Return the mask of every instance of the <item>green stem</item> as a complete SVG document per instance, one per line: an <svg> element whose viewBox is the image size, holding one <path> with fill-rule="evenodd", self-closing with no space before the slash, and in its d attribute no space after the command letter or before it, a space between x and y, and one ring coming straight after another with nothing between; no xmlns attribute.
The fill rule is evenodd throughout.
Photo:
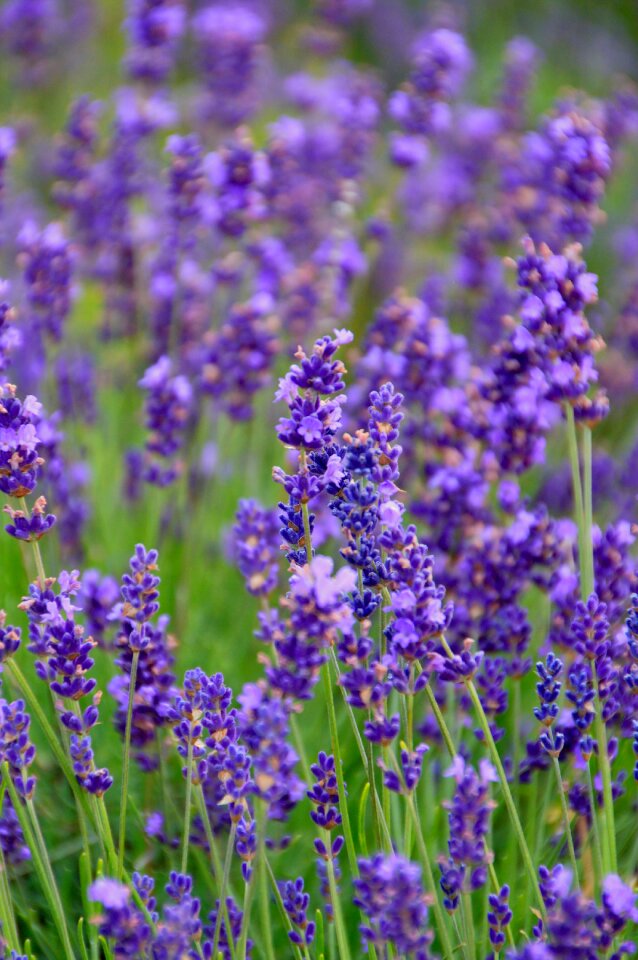
<svg viewBox="0 0 638 960"><path fill-rule="evenodd" d="M39 543L37 540L31 540L31 544L39 580L40 582L40 589L44 591L46 584L46 575L44 569L41 551ZM21 506L26 518L30 520L30 510L26 500L23 496L20 500Z"/></svg>
<svg viewBox="0 0 638 960"><path fill-rule="evenodd" d="M338 687L341 692L345 708L366 774L368 782L373 793L377 807L379 811L381 806L374 775L374 764L370 765L370 761L351 705L347 701L347 693L343 686L338 683ZM380 824L387 849L392 851L392 841L389 823L383 812L380 812ZM340 674L339 665L333 648L330 655L338 681Z"/></svg>
<svg viewBox="0 0 638 960"><path fill-rule="evenodd" d="M10 890L7 872L7 866L3 851L0 847L0 918L2 922L2 931L6 938L8 949L16 950L16 955L20 950L20 943Z"/></svg>
<svg viewBox="0 0 638 960"><path fill-rule="evenodd" d="M465 890L462 895L462 906L466 933L467 949L466 953L468 960L476 960L476 949L474 933L474 927L472 903L471 893Z"/></svg>
<svg viewBox="0 0 638 960"><path fill-rule="evenodd" d="M579 557L580 565L581 597L585 602L595 589L592 535L593 518L592 459L592 432L587 426L583 433L583 455L584 495L580 483L580 473L578 467L578 449L575 420L572 407L567 404L568 437L579 537ZM596 735L598 742L598 760L603 786L603 810L601 816L602 851L605 870L617 872L617 859L611 769L608 752L606 728L602 715L602 703L594 660L591 663L593 681L597 700L595 716Z"/></svg>
<svg viewBox="0 0 638 960"><path fill-rule="evenodd" d="M239 940L238 945L238 960L246 960L248 931L255 885L255 875L254 870L245 886L243 909Z"/></svg>
<svg viewBox="0 0 638 960"><path fill-rule="evenodd" d="M128 704L125 732L120 805L119 835L118 844L118 860L117 877L121 880L123 871L126 833L126 811L128 799L132 719L139 654L139 650L133 650L129 681Z"/></svg>
<svg viewBox="0 0 638 960"><path fill-rule="evenodd" d="M232 935L225 895L222 900L222 885L223 867L211 826L202 785L199 784L196 791L196 800L204 827L213 871L217 883L218 895L220 906L228 935L229 944L232 960L236 957L234 941Z"/></svg>
<svg viewBox="0 0 638 960"><path fill-rule="evenodd" d="M592 775L590 762L588 759L586 768L587 778L588 793L591 812L591 827L593 852L595 864L595 892L599 891L601 887L604 875L603 860L601 842L598 827L597 810L597 806Z"/></svg>
<svg viewBox="0 0 638 960"><path fill-rule="evenodd" d="M260 849L258 847L258 861L257 865L259 885L259 891L260 921L264 939L267 960L276 960L273 947L269 897L268 890L268 870L266 860L266 852L264 838L262 837Z"/></svg>
<svg viewBox="0 0 638 960"><path fill-rule="evenodd" d="M417 843L425 875L426 886L432 898L432 904L443 950L444 959L451 960L454 953L448 932L445 916L439 899L438 890L432 870L431 863L420 822L412 795L406 795L406 801L413 824Z"/></svg>
<svg viewBox="0 0 638 960"><path fill-rule="evenodd" d="M478 694L472 680L468 679L464 682L476 711L492 761L498 774L505 802L512 824L517 836L520 850L544 923L547 922L546 908L541 894L537 876L523 830L502 763L495 744L488 721ZM447 648L446 652L451 656L451 651L444 639L443 644Z"/></svg>
<svg viewBox="0 0 638 960"><path fill-rule="evenodd" d="M212 951L211 956L216 958L221 931L221 921L223 913L222 905L226 904L227 891L237 826L233 821L229 834L224 865L219 898L220 904L220 908L217 913L214 934ZM227 937L229 941L232 939L231 929L225 916L224 919L226 925Z"/></svg>
<svg viewBox="0 0 638 960"><path fill-rule="evenodd" d="M279 887L271 866L267 858L264 858L265 868L270 882L271 888L286 930L289 934L294 931L290 918L285 908ZM302 955L301 951L297 945L292 942L292 946L298 960L302 960Z"/></svg>
<svg viewBox="0 0 638 960"><path fill-rule="evenodd" d="M443 739L452 760L458 753L444 717L441 711L433 691L428 683L424 688L429 700ZM495 893L499 893L501 888L493 862L490 860L488 868ZM509 925L507 929L508 938L512 947L514 946L513 935ZM417 672L421 674L420 664L417 664ZM489 857L490 852L489 849L485 851Z"/></svg>
<svg viewBox="0 0 638 960"><path fill-rule="evenodd" d="M583 481L584 519L583 542L584 555L581 564L581 574L583 599L587 599L595 591L595 581L592 537L593 519L593 493L592 470L592 430L586 426L583 431Z"/></svg>
<svg viewBox="0 0 638 960"><path fill-rule="evenodd" d="M609 758L606 726L602 716L603 704L600 694L600 690L595 661L591 660L591 665L593 685L596 692L595 726L598 745L598 761L601 774L603 790L603 814L602 818L603 858L606 872L617 873L617 861L611 766Z"/></svg>
<svg viewBox="0 0 638 960"><path fill-rule="evenodd" d="M553 756L552 758L564 821L568 849L576 887L580 887L578 867L572 836L568 810L559 762L557 757Z"/></svg>
<svg viewBox="0 0 638 960"><path fill-rule="evenodd" d="M333 912L334 924L339 950L339 956L340 960L350 960L351 956L348 943L345 925L341 907L341 903L334 870L334 862L330 856L326 862L330 896ZM327 836L326 845L329 854L330 850L330 840Z"/></svg>
<svg viewBox="0 0 638 960"><path fill-rule="evenodd" d="M322 671L330 732L332 750L335 760L335 769L339 798L339 810L341 814L344 834L350 869L354 877L358 876L357 856L351 826L348 808L339 738L332 686L332 681L330 669L330 662L326 661L322 666Z"/></svg>
<svg viewBox="0 0 638 960"><path fill-rule="evenodd" d="M12 803L17 815L37 873L44 893L49 903L55 924L61 940L67 960L75 960L74 954L66 923L64 911L51 865L32 801L26 801L25 809L12 781L8 763L5 761L2 765L2 778L8 789Z"/></svg>
<svg viewBox="0 0 638 960"><path fill-rule="evenodd" d="M575 517L578 530L578 542L581 571L581 594L585 600L589 595L586 591L585 580L583 573L584 560L586 549L584 541L584 506L576 428L573 407L567 402L564 406L567 424L567 442L572 481Z"/></svg>
<svg viewBox="0 0 638 960"><path fill-rule="evenodd" d="M186 874L187 870L190 833L191 812L192 800L192 772L193 746L191 732L189 727L189 740L187 750L186 777L186 790L182 844L181 873Z"/></svg>

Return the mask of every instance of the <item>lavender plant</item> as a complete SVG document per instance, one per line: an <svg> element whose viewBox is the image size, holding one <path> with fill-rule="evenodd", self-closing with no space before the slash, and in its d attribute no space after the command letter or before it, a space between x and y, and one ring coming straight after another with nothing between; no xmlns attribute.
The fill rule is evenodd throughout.
<svg viewBox="0 0 638 960"><path fill-rule="evenodd" d="M132 0L124 5L12 0L0 11L4 116L0 122L0 478L6 520L0 562L0 958L83 960L356 960L620 960L638 947L636 792L638 777L638 605L634 399L638 366L635 183L638 93L587 58L598 97L555 84L559 52L546 29L508 39L497 78L457 12L361 0L321 0L300 6L250 0ZM616 37L604 49L620 62L633 45ZM580 54L592 31L568 21Z"/></svg>

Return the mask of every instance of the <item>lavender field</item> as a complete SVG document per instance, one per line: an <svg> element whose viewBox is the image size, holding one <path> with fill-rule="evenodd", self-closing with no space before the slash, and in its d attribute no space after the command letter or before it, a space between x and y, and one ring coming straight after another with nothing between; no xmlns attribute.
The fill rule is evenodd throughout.
<svg viewBox="0 0 638 960"><path fill-rule="evenodd" d="M4 513L0 550L0 959L19 960L621 960L638 946L638 15L630 2L444 3L405 0L0 0L0 484Z"/></svg>

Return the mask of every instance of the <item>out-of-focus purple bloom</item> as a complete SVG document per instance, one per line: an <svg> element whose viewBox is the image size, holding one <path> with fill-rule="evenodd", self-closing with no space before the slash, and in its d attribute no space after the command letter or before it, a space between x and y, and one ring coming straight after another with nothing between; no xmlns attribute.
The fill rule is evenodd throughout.
<svg viewBox="0 0 638 960"><path fill-rule="evenodd" d="M205 91L205 97L202 106L204 116L224 126L235 126L252 114L257 102L257 83L262 54L262 45L266 31L266 23L258 11L242 4L219 4L202 7L193 17L191 27L197 43L198 62Z"/></svg>
<svg viewBox="0 0 638 960"><path fill-rule="evenodd" d="M46 335L57 341L62 338L65 322L71 310L71 296L72 264L67 241L59 223L51 223L40 231L33 222L27 222L18 236L19 262L22 267L29 311L28 318L32 328L39 336Z"/></svg>
<svg viewBox="0 0 638 960"><path fill-rule="evenodd" d="M38 453L39 440L36 428L42 407L34 396L28 395L22 402L16 395L16 388L10 384L0 384L0 490L8 496L20 499L33 492L43 460Z"/></svg>
<svg viewBox="0 0 638 960"><path fill-rule="evenodd" d="M128 0L128 15L125 21L125 27L128 34L129 48L125 60L126 67L131 77L155 85L159 85L166 81L173 68L178 44L186 25L186 13L182 0Z"/></svg>
<svg viewBox="0 0 638 960"><path fill-rule="evenodd" d="M205 337L201 378L202 389L216 399L222 408L235 420L245 420L252 417L255 397L270 381L272 367L279 345L277 337L279 323L272 310L273 305L270 296L259 295L244 303L235 303L219 329L211 332Z"/></svg>
<svg viewBox="0 0 638 960"><path fill-rule="evenodd" d="M428 912L425 895L421 883L421 868L404 857L396 854L388 855L376 854L372 858L359 860L360 877L354 881L355 893L354 903L366 916L368 922L360 927L364 949L369 942L382 949L391 943L401 955L419 960L427 960L429 955L427 948L433 937L428 927Z"/></svg>
<svg viewBox="0 0 638 960"><path fill-rule="evenodd" d="M103 576L95 569L84 570L81 580L81 586L78 600L86 620L88 632L100 646L104 644L105 634L108 627L109 615L119 596L119 590L117 582L112 576Z"/></svg>
<svg viewBox="0 0 638 960"><path fill-rule="evenodd" d="M144 473L144 480L159 486L167 486L175 480L180 469L180 463L173 459L184 443L184 436L193 404L193 392L189 380L182 374L172 376L173 364L167 356L162 356L157 362L147 369L139 384L147 393L145 405L147 427L150 432L146 444L148 460Z"/></svg>
<svg viewBox="0 0 638 960"><path fill-rule="evenodd" d="M240 500L232 533L231 549L249 592L258 596L267 596L276 586L279 563L279 526L276 510L264 508L254 500Z"/></svg>
<svg viewBox="0 0 638 960"><path fill-rule="evenodd" d="M408 82L391 97L390 104L390 113L408 134L437 134L448 127L451 119L449 103L459 92L472 64L472 58L463 37L454 31L444 28L440 28L424 34L415 43L413 53L413 68Z"/></svg>
<svg viewBox="0 0 638 960"><path fill-rule="evenodd" d="M506 129L512 131L520 130L525 124L528 93L540 58L540 52L533 42L526 37L520 36L512 39L507 46L505 56L504 70L500 94L500 110Z"/></svg>
<svg viewBox="0 0 638 960"><path fill-rule="evenodd" d="M55 42L61 35L61 22L59 6L57 0L7 0L0 15L0 26L4 45L11 56L15 57L20 69L19 78L25 86L40 86L47 77Z"/></svg>

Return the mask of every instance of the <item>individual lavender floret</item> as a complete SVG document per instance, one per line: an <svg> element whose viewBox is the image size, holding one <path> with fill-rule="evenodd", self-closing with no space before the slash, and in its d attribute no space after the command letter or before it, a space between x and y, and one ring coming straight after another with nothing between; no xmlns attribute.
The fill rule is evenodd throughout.
<svg viewBox="0 0 638 960"><path fill-rule="evenodd" d="M39 455L38 450L39 439L35 429L43 406L30 394L22 401L16 397L16 389L13 385L6 383L0 385L0 490L8 496L21 499L34 491L40 467L44 461Z"/></svg>
<svg viewBox="0 0 638 960"><path fill-rule="evenodd" d="M124 24L128 35L129 47L125 60L126 69L131 77L152 85L160 85L166 81L174 66L178 44L184 32L186 23L186 11L182 0L128 0L128 14Z"/></svg>
<svg viewBox="0 0 638 960"><path fill-rule="evenodd" d="M449 812L449 825L450 837L448 843L450 858L456 865L471 872L467 880L470 890L475 890L484 885L487 877L488 855L486 844L489 816L495 805L489 795L489 783L498 780L497 775L487 760L481 761L478 774L461 756L457 756L446 775L454 777L456 784L453 800L444 804Z"/></svg>
<svg viewBox="0 0 638 960"><path fill-rule="evenodd" d="M278 624L274 640L278 663L266 669L267 677L271 685L286 695L291 695L297 699L309 699L318 678L319 671L326 658L328 648L337 644L342 636L352 633L354 618L344 596L354 586L355 572L343 567L334 576L332 558L317 556L305 567L295 567L290 582L290 593L285 602L289 610L289 624Z"/></svg>
<svg viewBox="0 0 638 960"><path fill-rule="evenodd" d="M390 99L390 113L407 134L438 134L449 126L451 116L449 101L458 94L472 65L472 58L463 37L454 31L444 28L440 28L424 34L415 43L413 53L413 67L409 80Z"/></svg>
<svg viewBox="0 0 638 960"><path fill-rule="evenodd" d="M279 346L277 337L279 322L272 310L272 299L267 295L256 295L244 303L235 303L219 328L206 335L201 372L201 384L204 391L214 397L221 408L235 420L243 421L253 417L255 397L271 381L271 371Z"/></svg>
<svg viewBox="0 0 638 960"><path fill-rule="evenodd" d="M618 950L614 957L620 957L631 951L634 945L630 940L621 944L617 938L629 921L635 923L638 918L635 893L616 874L609 874L603 879L601 907L578 891L571 891L572 874L559 864L550 872L544 865L539 868L540 889L547 909L547 922L543 929L539 925L534 929L537 935L542 933L548 945L548 958L568 958L575 960L586 960L606 954L614 943Z"/></svg>
<svg viewBox="0 0 638 960"><path fill-rule="evenodd" d="M159 589L160 579L156 572L158 568L158 551L153 549L147 551L143 544L137 544L134 555L130 558L130 573L123 573L121 591L123 602L115 608L113 615L120 618L131 650L139 652L148 645L150 628L149 622L159 610Z"/></svg>
<svg viewBox="0 0 638 960"><path fill-rule="evenodd" d="M6 623L6 612L0 609L0 665L8 659L19 649L21 642L21 628Z"/></svg>
<svg viewBox="0 0 638 960"><path fill-rule="evenodd" d="M100 919L99 932L112 943L113 957L117 960L138 956L144 956L151 943L151 929L142 911L132 902L130 890L127 886L113 879L102 877L93 882L89 887L87 893L89 900L99 904L102 908Z"/></svg>
<svg viewBox="0 0 638 960"><path fill-rule="evenodd" d="M24 838L18 817L12 805L9 795L5 792L0 813L0 847L6 862L12 865L17 865L31 859L32 854Z"/></svg>
<svg viewBox="0 0 638 960"><path fill-rule="evenodd" d="M11 536L23 542L30 542L39 540L51 529L56 522L55 515L46 513L46 501L45 497L39 497L33 505L30 518L23 510L16 510L7 505L3 509L9 516L12 522L5 526L5 531Z"/></svg>
<svg viewBox="0 0 638 960"><path fill-rule="evenodd" d="M166 486L173 482L179 471L179 464L172 459L184 444L184 432L188 423L193 401L193 391L188 379L183 375L172 376L173 364L167 356L162 356L157 362L147 369L139 384L147 393L145 405L147 427L150 432L146 444L146 449L149 455L143 478L148 482L160 486Z"/></svg>
<svg viewBox="0 0 638 960"><path fill-rule="evenodd" d="M587 271L577 243L565 248L561 254L556 254L543 242L537 249L529 237L523 241L526 254L517 261L519 287L522 289L520 311L522 326L516 333L521 343L533 349L548 386L547 399L557 402L564 401L573 405L576 418L593 424L606 415L607 405L604 396L587 397L590 387L598 381L598 374L594 362L595 354L602 348L602 341L592 332L583 309L597 300L597 277Z"/></svg>
<svg viewBox="0 0 638 960"><path fill-rule="evenodd" d="M279 562L279 527L276 511L262 507L256 500L242 499L239 503L236 515L236 522L232 530L231 549L249 592L257 596L268 596L276 586Z"/></svg>
<svg viewBox="0 0 638 960"><path fill-rule="evenodd" d="M412 957L416 960L428 960L429 954L427 948L433 937L428 928L428 913L426 897L422 887L420 866L397 854L385 855L379 853L368 859L360 858L359 863L360 877L354 880L355 894L354 903L366 916L368 922L360 927L363 949L369 942L382 949L392 944L401 956Z"/></svg>
<svg viewBox="0 0 638 960"><path fill-rule="evenodd" d="M106 768L95 768L94 753L92 749L90 737L71 734L70 739L70 753L74 772L79 784L88 792L98 797L102 796L113 785L113 778Z"/></svg>
<svg viewBox="0 0 638 960"><path fill-rule="evenodd" d="M547 656L545 663L539 661L536 665L537 674L540 678L536 685L536 690L541 706L534 708L534 715L544 728L538 740L549 755L557 758L562 750L565 742L564 733L552 731L552 727L558 716L559 709L558 700L563 683L558 679L563 670L563 662L551 652Z"/></svg>
<svg viewBox="0 0 638 960"><path fill-rule="evenodd" d="M417 787L422 775L423 757L430 748L425 744L419 744L414 751L409 751L405 744L401 744L400 763L401 776L392 769L388 768L379 760L379 765L384 771L384 786L393 792L410 795Z"/></svg>
<svg viewBox="0 0 638 960"><path fill-rule="evenodd" d="M60 223L51 223L41 230L32 222L27 222L21 230L18 239L20 251L18 261L22 267L29 311L28 316L33 330L41 336L45 334L57 342L62 339L65 322L71 310L71 298L72 264L68 242L65 238Z"/></svg>
<svg viewBox="0 0 638 960"><path fill-rule="evenodd" d="M11 355L22 345L23 339L22 333L15 324L15 310L7 299L10 284L0 278L0 378L11 364ZM2 184L0 178L0 199L1 201Z"/></svg>
<svg viewBox="0 0 638 960"><path fill-rule="evenodd" d="M78 609L70 600L80 588L76 570L70 574L63 571L59 577L60 590L57 594L52 590L53 580L47 581L44 587L32 585L29 596L20 606L26 611L30 621L30 650L39 656L35 666L38 676L47 682L58 700L57 705L62 723L70 732L70 751L74 771L79 784L90 793L101 796L111 787L113 779L106 768L96 768L89 732L99 720L100 693L94 694L89 705L81 709L80 701L95 691L96 680L88 675L95 663L91 655L95 642L92 637L85 637L83 627L75 622L74 617Z"/></svg>
<svg viewBox="0 0 638 960"><path fill-rule="evenodd" d="M294 928L288 934L291 941L298 945L307 947L314 941L315 923L308 920L307 913L310 901L310 895L304 891L304 879L300 877L294 881L290 880L280 884L283 904L286 911Z"/></svg>
<svg viewBox="0 0 638 960"><path fill-rule="evenodd" d="M0 761L8 763L10 775L17 792L21 798L28 800L33 797L36 783L36 777L28 772L35 758L35 747L30 740L29 730L30 724L29 714L25 710L25 705L23 700L8 702L3 697L0 701Z"/></svg>
<svg viewBox="0 0 638 960"><path fill-rule="evenodd" d="M510 889L508 885L504 885L497 894L493 893L489 894L488 899L489 908L487 916L489 928L489 933L490 943L494 949L495 953L499 953L503 946L506 938L505 929L511 922L513 915L509 905L509 901Z"/></svg>
<svg viewBox="0 0 638 960"><path fill-rule="evenodd" d="M269 819L284 820L304 794L304 786L296 772L298 756L288 742L290 721L287 701L269 693L265 682L255 684L246 684L237 699L241 707L237 720L240 736L253 756L253 773L256 792L267 802Z"/></svg>
<svg viewBox="0 0 638 960"><path fill-rule="evenodd" d="M334 756L321 751L318 756L317 762L311 765L311 771L315 779L311 789L306 792L315 808L311 812L311 818L321 829L331 831L342 823L342 817L339 811L339 797Z"/></svg>
<svg viewBox="0 0 638 960"><path fill-rule="evenodd" d="M222 237L238 238L243 236L252 224L263 219L267 212L264 195L270 179L270 168L268 158L264 152L256 149L248 133L242 129L239 133L227 141L216 151L207 155L204 162L205 171L213 192L213 204L207 213ZM220 282L224 279L223 262L218 265ZM231 260L231 275L228 280L236 273Z"/></svg>
<svg viewBox="0 0 638 960"><path fill-rule="evenodd" d="M81 586L78 600L85 618L88 632L94 639L99 646L103 646L105 641L105 635L109 625L110 614L119 597L119 589L116 579L108 575L102 576L97 569L88 569L83 572L81 579Z"/></svg>
<svg viewBox="0 0 638 960"><path fill-rule="evenodd" d="M3 44L11 55L16 58L20 66L20 80L27 86L39 86L46 77L54 43L61 31L60 11L57 0L7 0L0 14L0 32L2 36Z"/></svg>
<svg viewBox="0 0 638 960"><path fill-rule="evenodd" d="M518 211L520 218L537 239L560 245L572 240L583 241L589 239L594 228L601 218L600 204L612 169L611 152L603 131L594 119L579 105L568 101L559 105L556 114L544 120L539 131L526 135L524 147L524 160L526 172L525 192L526 196ZM536 203L530 202L530 187L536 199Z"/></svg>
<svg viewBox="0 0 638 960"><path fill-rule="evenodd" d="M170 722L170 708L175 692L174 659L170 651L170 640L167 636L168 617L159 617L156 624L151 620L159 610L159 577L156 572L158 556L157 550L147 550L139 543L130 562L130 573L123 574L121 592L123 602L115 606L109 618L120 624L115 646L121 651L116 662L122 673L111 681L108 688L119 704L114 723L123 736L125 731L129 694L129 687L133 656L138 657L130 743L139 751L136 758L144 769L155 769L156 758L147 754L146 749L156 742L157 730Z"/></svg>
<svg viewBox="0 0 638 960"><path fill-rule="evenodd" d="M262 56L262 44L266 30L265 20L256 9L240 4L217 4L203 7L193 16L192 29L197 42L198 62L206 95L202 107L205 118L229 127L235 126L249 116L255 108L257 97L257 76Z"/></svg>
<svg viewBox="0 0 638 960"><path fill-rule="evenodd" d="M243 916L242 912L231 897L227 897L226 904L231 931L228 931L224 914L222 913L219 925L219 933L218 952L224 960L233 960L229 940L229 932L234 944L238 942L240 936ZM217 960L217 957L213 957L212 950L220 905L218 900L214 910L210 912L208 919L209 923L203 929L205 938L202 942L202 949L205 960ZM252 940L248 939L246 946L246 960L250 960L252 956Z"/></svg>

